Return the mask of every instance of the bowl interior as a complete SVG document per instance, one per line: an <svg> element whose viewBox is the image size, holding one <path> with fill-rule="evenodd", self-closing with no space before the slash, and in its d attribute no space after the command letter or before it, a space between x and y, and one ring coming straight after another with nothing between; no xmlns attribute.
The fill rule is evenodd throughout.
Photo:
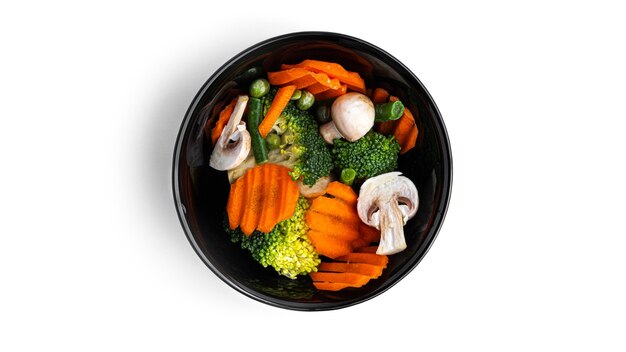
<svg viewBox="0 0 626 352"><path fill-rule="evenodd" d="M175 199L181 222L192 245L204 262L221 278L237 290L260 301L285 308L311 310L331 309L348 306L376 296L390 287L415 267L431 245L441 225L447 207L451 183L451 162L448 138L440 115L432 99L418 79L401 63L379 48L358 39L334 33L307 32L285 35L260 43L239 54L223 66L207 81L194 100L183 122L177 143L174 158L173 182ZM389 257L389 264L381 277L358 289L347 289L337 292L323 292L315 290L308 276L293 280L280 276L271 268L264 268L252 259L248 251L241 249L237 243L232 243L222 228L229 188L226 172L216 171L207 165L213 148L205 137L204 126L221 102L247 89L250 68L261 68L266 71L277 71L282 63L295 63L307 58L338 62L347 69L359 72L369 88L382 87L400 99L414 114L419 131L416 147L399 158L399 170L414 182L419 192L420 202L417 215L406 224L405 233L408 247L405 251Z"/></svg>

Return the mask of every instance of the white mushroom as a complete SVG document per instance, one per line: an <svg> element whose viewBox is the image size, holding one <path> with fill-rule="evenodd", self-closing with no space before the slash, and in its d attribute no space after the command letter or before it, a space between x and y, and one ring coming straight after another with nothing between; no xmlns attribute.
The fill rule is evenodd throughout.
<svg viewBox="0 0 626 352"><path fill-rule="evenodd" d="M357 208L360 219L367 224L381 230L381 239L376 253L380 255L390 255L406 249L403 225L416 214L419 202L417 189L411 180L406 177L402 176L400 172L389 172L366 180L361 187L357 204Z"/></svg>
<svg viewBox="0 0 626 352"><path fill-rule="evenodd" d="M332 121L320 126L320 133L328 144L333 144L334 139L342 137L349 141L355 141L364 136L374 125L375 114L374 105L368 97L360 93L352 92L338 97L333 103L331 107L331 113Z"/></svg>
<svg viewBox="0 0 626 352"><path fill-rule="evenodd" d="M247 131L245 122L241 121L248 100L247 96L243 95L238 97L233 111L228 121L215 145L211 155L209 165L215 169L223 171L232 169L240 165L246 158L250 152L251 144L251 140L249 132Z"/></svg>
<svg viewBox="0 0 626 352"><path fill-rule="evenodd" d="M326 193L326 190L331 180L330 176L325 176L318 179L318 180L314 185L310 186L303 184L301 179L296 182L299 188L301 195L306 198L314 198L322 195Z"/></svg>

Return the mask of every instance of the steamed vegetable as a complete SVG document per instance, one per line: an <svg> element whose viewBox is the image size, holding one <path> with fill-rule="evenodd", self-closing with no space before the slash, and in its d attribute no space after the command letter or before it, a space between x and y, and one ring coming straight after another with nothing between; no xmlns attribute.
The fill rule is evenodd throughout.
<svg viewBox="0 0 626 352"><path fill-rule="evenodd" d="M379 122L395 120L399 119L403 115L404 111L404 105L399 101L393 101L395 102L381 103L375 105L375 122Z"/></svg>
<svg viewBox="0 0 626 352"><path fill-rule="evenodd" d="M268 93L269 93L270 87L270 83L265 79L255 79L250 85L249 90L250 96L256 98L260 98L264 96Z"/></svg>
<svg viewBox="0 0 626 352"><path fill-rule="evenodd" d="M419 132L413 115L409 109L405 107L402 116L397 120L377 123L375 129L380 133L386 135L393 135L401 146L400 155L405 153L414 147L417 139L418 132ZM397 97L393 96L390 96L388 101L393 102L399 101Z"/></svg>
<svg viewBox="0 0 626 352"><path fill-rule="evenodd" d="M318 290L333 291L337 291L349 287L360 287L366 284L372 279L378 278L386 267L388 262L388 257L384 255L378 255L370 252L372 247L364 247L356 252L352 252L333 261L323 262L319 265L317 272L310 273L314 285Z"/></svg>
<svg viewBox="0 0 626 352"><path fill-rule="evenodd" d="M400 172L389 172L366 180L361 187L357 205L359 217L363 222L380 230L381 238L376 254L389 255L397 253L403 250L407 247L405 240L403 228L404 224L416 214L419 201L417 189L411 180L406 177L402 176Z"/></svg>
<svg viewBox="0 0 626 352"><path fill-rule="evenodd" d="M371 99L374 104L378 104L387 102L389 95L389 94L385 89L381 88L375 88L371 95Z"/></svg>
<svg viewBox="0 0 626 352"><path fill-rule="evenodd" d="M301 110L308 110L314 104L315 100L315 98L312 93L307 90L303 90L301 96L297 102L297 107Z"/></svg>
<svg viewBox="0 0 626 352"><path fill-rule="evenodd" d="M262 232L269 232L279 222L290 218L294 212L299 194L297 184L289 177L287 168L275 164L267 163L249 170L231 186L228 201L226 208L228 216L230 229L240 228L244 234L249 235L256 229Z"/></svg>
<svg viewBox="0 0 626 352"><path fill-rule="evenodd" d="M211 153L209 164L214 169L223 171L235 168L242 164L247 157L249 153L251 145L251 137L249 133L246 129L246 123L242 121L243 114L248 101L248 97L244 95L237 97L235 106L214 147Z"/></svg>
<svg viewBox="0 0 626 352"><path fill-rule="evenodd" d="M315 184L319 178L329 175L333 166L332 159L329 150L324 141L318 132L318 126L312 114L308 111L303 111L297 108L295 102L291 101L287 105L277 121L274 128L282 131L280 152L288 158L290 162L292 170L290 173L294 180L302 179L302 183L310 186Z"/></svg>
<svg viewBox="0 0 626 352"><path fill-rule="evenodd" d="M241 247L250 251L253 258L265 267L272 266L279 274L293 279L300 275L304 275L316 271L320 261L318 254L314 249L306 234L308 227L304 219L304 215L308 206L306 199L301 197L297 202L296 208L292 217L279 223L268 233L256 231L248 237L239 229L232 230L227 225L225 231L231 236L231 241L240 243Z"/></svg>
<svg viewBox="0 0 626 352"><path fill-rule="evenodd" d="M356 178L363 179L375 176L383 173L392 171L397 168L397 160L400 146L393 136L387 137L372 131L355 142L351 142L340 139L336 139L331 152L335 167L339 170L350 168L356 170Z"/></svg>
<svg viewBox="0 0 626 352"><path fill-rule="evenodd" d="M332 144L337 138L344 138L349 141L355 141L364 136L373 127L375 115L374 106L370 99L365 95L355 92L351 92L336 99L331 106L331 115L332 121L325 124L320 127L320 133L328 144Z"/></svg>
<svg viewBox="0 0 626 352"><path fill-rule="evenodd" d="M237 98L235 98L219 113L219 117L215 125L211 131L211 136L210 134L212 144L215 145L228 121L234 109L235 105L237 101Z"/></svg>
<svg viewBox="0 0 626 352"><path fill-rule="evenodd" d="M340 179L342 183L347 184L345 185L351 186L356 176L356 172L354 169L350 168L346 168L341 171Z"/></svg>
<svg viewBox="0 0 626 352"><path fill-rule="evenodd" d="M250 134L252 150L257 164L261 164L267 162L268 156L267 146L263 137L259 132L259 126L262 115L262 103L260 99L256 98L250 98L247 108L248 130Z"/></svg>
<svg viewBox="0 0 626 352"><path fill-rule="evenodd" d="M278 90L272 100L269 108L265 115L264 119L258 127L258 131L264 139L270 131L289 102L296 88L293 84L289 86L286 86L279 89Z"/></svg>
<svg viewBox="0 0 626 352"><path fill-rule="evenodd" d="M336 78L341 82L345 84L351 89L358 92L365 93L365 83L358 73L345 70L342 66L336 63L328 62L317 60L306 60L294 65L287 65L285 64L281 65L281 69L284 70L294 68L300 68L316 72L325 74L332 78Z"/></svg>

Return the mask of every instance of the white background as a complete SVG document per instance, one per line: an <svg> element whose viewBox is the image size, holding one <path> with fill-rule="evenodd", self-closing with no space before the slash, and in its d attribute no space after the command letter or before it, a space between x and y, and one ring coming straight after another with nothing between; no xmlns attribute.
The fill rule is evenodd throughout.
<svg viewBox="0 0 626 352"><path fill-rule="evenodd" d="M215 349L345 351L411 349L422 351L624 351L626 347L626 234L625 227L626 73L625 12L614 1L521 2L485 1L403 5L392 2L289 1L275 4L259 2L144 2L24 1L0 4L0 151L2 164L0 242L0 351L111 351ZM266 306L237 293L212 274L191 249L177 219L170 188L171 157L178 128L189 103L206 79L225 61L247 47L272 36L302 30L335 31L359 37L387 50L413 70L433 95L445 119L453 147L454 185L448 215L437 240L423 261L409 276L380 297L347 309L321 313L294 312Z"/></svg>

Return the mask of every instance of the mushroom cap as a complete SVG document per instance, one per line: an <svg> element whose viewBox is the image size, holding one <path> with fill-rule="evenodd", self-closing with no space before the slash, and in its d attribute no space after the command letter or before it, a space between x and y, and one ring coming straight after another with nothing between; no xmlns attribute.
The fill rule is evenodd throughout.
<svg viewBox="0 0 626 352"><path fill-rule="evenodd" d="M405 176L401 176L401 172L390 172L367 179L361 187L357 205L357 209L360 219L365 223L380 230L380 208L386 206L391 202L397 203L403 215L403 220L404 224L416 214L419 203L418 193L416 187L412 181Z"/></svg>
<svg viewBox="0 0 626 352"><path fill-rule="evenodd" d="M331 116L336 128L347 141L355 141L362 137L373 127L375 116L374 104L368 97L363 94L355 92L350 92L338 97L333 103L331 107Z"/></svg>

